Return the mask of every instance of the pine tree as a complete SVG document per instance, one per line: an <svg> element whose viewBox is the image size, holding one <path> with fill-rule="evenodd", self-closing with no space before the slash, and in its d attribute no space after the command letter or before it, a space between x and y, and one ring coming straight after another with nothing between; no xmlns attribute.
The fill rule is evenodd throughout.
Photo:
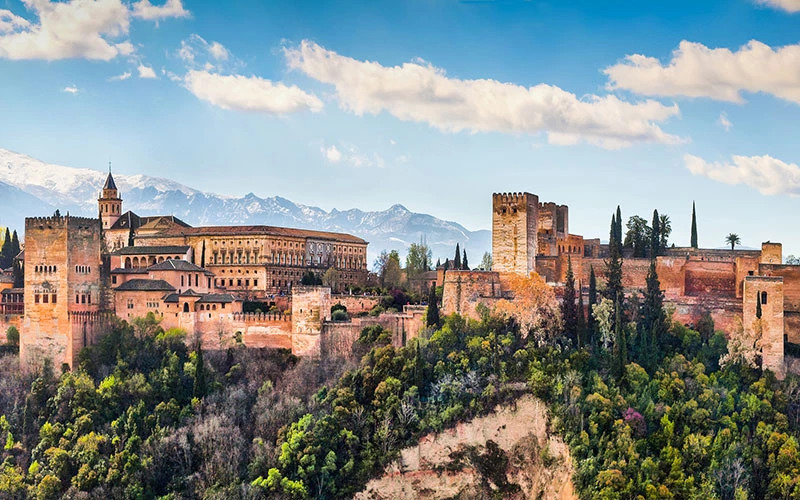
<svg viewBox="0 0 800 500"><path fill-rule="evenodd" d="M457 243L455 251L455 256L453 265L453 269L458 270L462 269L461 256L460 249L460 245Z"/></svg>
<svg viewBox="0 0 800 500"><path fill-rule="evenodd" d="M661 254L661 249L660 245L661 237L660 222L660 218L657 210L654 210L652 223L651 227L650 242L650 256L653 258Z"/></svg>
<svg viewBox="0 0 800 500"><path fill-rule="evenodd" d="M691 233L691 248L698 248L698 240L697 229L696 216L695 203L693 202L692 210Z"/></svg>
<svg viewBox="0 0 800 500"><path fill-rule="evenodd" d="M465 248L463 251L462 266L462 268L465 270L470 270L468 262L467 254Z"/></svg>
<svg viewBox="0 0 800 500"><path fill-rule="evenodd" d="M568 265L565 282L564 294L562 304L562 315L564 323L564 330L567 337L572 342L577 343L577 319L575 283L571 262L571 256L568 259Z"/></svg>
<svg viewBox="0 0 800 500"><path fill-rule="evenodd" d="M203 398L206 394L207 390L206 375L206 369L204 364L203 353L200 341L197 342L195 351L196 357L193 390L193 397L198 398Z"/></svg>
<svg viewBox="0 0 800 500"><path fill-rule="evenodd" d="M437 296L436 297L435 285L432 285L429 290L428 303L427 313L426 318L426 322L427 326L434 326L438 327L440 321L440 317Z"/></svg>
<svg viewBox="0 0 800 500"><path fill-rule="evenodd" d="M587 321L587 329L590 343L593 348L596 344L596 321L593 315L594 308L597 304L597 293L596 278L593 266L591 266L590 269L589 283Z"/></svg>

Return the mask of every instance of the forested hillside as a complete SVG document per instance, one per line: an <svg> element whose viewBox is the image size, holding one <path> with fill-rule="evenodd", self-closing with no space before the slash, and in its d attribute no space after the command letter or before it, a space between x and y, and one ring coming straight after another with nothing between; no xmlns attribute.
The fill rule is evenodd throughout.
<svg viewBox="0 0 800 500"><path fill-rule="evenodd" d="M249 350L239 343L220 353L188 349L184 331L162 331L153 317L120 324L98 345L82 352L80 367L56 379L50 369L31 376L19 376L16 356L3 357L0 381L0 425L6 435L0 479L0 497L9 498L340 498L353 496L423 435L446 429L531 393L549 404L551 427L568 444L573 461L575 490L581 498L797 498L800 494L800 474L798 382L794 377L780 383L754 366L705 320L696 330L670 322L667 314L653 314L646 301L626 300L611 331L608 322L581 326L575 339L566 333L562 313L546 286L526 284L539 295L526 302L524 332L514 317L497 317L484 310L480 322L453 316L430 328L424 338L400 349L389 345L390 334L377 328L364 329L349 361L301 361L284 352ZM505 451L492 448L452 458L482 470L482 497L510 498L520 494ZM647 317L658 323L657 338L641 334Z"/></svg>

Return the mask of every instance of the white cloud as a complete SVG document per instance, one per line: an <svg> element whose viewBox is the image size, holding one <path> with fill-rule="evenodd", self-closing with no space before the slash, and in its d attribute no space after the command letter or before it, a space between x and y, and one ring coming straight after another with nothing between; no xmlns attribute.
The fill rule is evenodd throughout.
<svg viewBox="0 0 800 500"><path fill-rule="evenodd" d="M793 196L800 196L800 167L796 164L790 164L767 155L761 156L732 156L732 163L708 162L699 157L688 154L684 156L684 161L687 168L693 175L700 175L716 181L732 185L744 184L756 189L764 195L770 195L787 194Z"/></svg>
<svg viewBox="0 0 800 500"><path fill-rule="evenodd" d="M68 93L74 95L78 93L80 91L79 90L76 86L72 85L70 86L68 86L63 89L63 92Z"/></svg>
<svg viewBox="0 0 800 500"><path fill-rule="evenodd" d="M800 103L800 72L796 71L800 63L800 44L774 48L754 40L734 51L726 48L709 48L699 43L682 41L667 63L663 64L655 58L642 55L627 55L623 62L603 70L609 78L608 88L613 89L623 89L646 95L702 97L739 103L744 102L741 92L764 92L789 101Z"/></svg>
<svg viewBox="0 0 800 500"><path fill-rule="evenodd" d="M273 114L285 114L309 110L313 112L319 112L323 107L322 101L312 94L307 93L296 86L291 86L254 76L247 77L240 75L223 75L197 70L189 70L184 79L184 86L198 98L224 109L261 112Z"/></svg>
<svg viewBox="0 0 800 500"><path fill-rule="evenodd" d="M342 154L335 145L333 145L325 149L324 145L321 149L322 152L327 161L331 163L339 163L342 159Z"/></svg>
<svg viewBox="0 0 800 500"><path fill-rule="evenodd" d="M129 54L133 47L129 42L116 43L112 40L127 34L129 29L129 12L127 7L118 0L73 0L66 2L52 2L48 0L23 0L24 6L38 18L38 25L5 11L0 11L0 58L17 60L24 59L35 59L54 60L70 58L82 58L100 60L110 60L120 54Z"/></svg>
<svg viewBox="0 0 800 500"><path fill-rule="evenodd" d="M108 79L108 81L121 81L126 80L132 76L132 73L128 71L125 72L119 75L113 76Z"/></svg>
<svg viewBox="0 0 800 500"><path fill-rule="evenodd" d="M184 8L181 0L168 0L161 6L152 5L149 0L142 0L133 4L132 15L137 18L154 21L169 18L184 18L190 16L190 12Z"/></svg>
<svg viewBox="0 0 800 500"><path fill-rule="evenodd" d="M486 79L464 80L448 77L443 70L426 63L412 62L392 67L342 56L309 41L303 41L299 47L284 49L288 65L319 81L334 85L341 105L357 115L376 114L386 111L402 120L422 122L447 132L469 131L476 132L530 133L546 132L554 143L584 141L610 148L625 146L638 142L679 143L680 139L663 131L657 124L680 113L677 105L667 106L652 100L636 103L625 102L612 95L580 98L555 86L543 84L528 87Z"/></svg>
<svg viewBox="0 0 800 500"><path fill-rule="evenodd" d="M202 37L196 34L191 34L188 38L181 41L181 48L177 51L178 56L190 67L196 69L202 68L208 71L215 69L219 69L230 57L230 53L225 46L216 41L208 42ZM239 61L233 61L233 66L239 65Z"/></svg>
<svg viewBox="0 0 800 500"><path fill-rule="evenodd" d="M27 20L14 14L8 10L0 9L0 34L12 32L21 29L27 28L30 24Z"/></svg>
<svg viewBox="0 0 800 500"><path fill-rule="evenodd" d="M731 130L729 129L731 129L733 125L728 118L726 113L722 112L720 115L717 123L724 128L726 132Z"/></svg>
<svg viewBox="0 0 800 500"><path fill-rule="evenodd" d="M755 0L757 4L763 5L783 10L790 13L795 13L800 11L800 0Z"/></svg>
<svg viewBox="0 0 800 500"><path fill-rule="evenodd" d="M137 68L138 73L140 78L149 79L153 79L157 78L156 74L152 67L145 66L144 64L140 64Z"/></svg>
<svg viewBox="0 0 800 500"><path fill-rule="evenodd" d="M370 155L361 151L355 146L351 144L340 144L340 148L335 145L327 147L323 145L320 149L324 157L329 163L336 164L341 163L360 168L367 167L385 168L385 161L383 157L376 153Z"/></svg>
<svg viewBox="0 0 800 500"><path fill-rule="evenodd" d="M217 60L223 61L228 59L229 53L227 49L219 42L213 41L210 45L208 50L211 55Z"/></svg>

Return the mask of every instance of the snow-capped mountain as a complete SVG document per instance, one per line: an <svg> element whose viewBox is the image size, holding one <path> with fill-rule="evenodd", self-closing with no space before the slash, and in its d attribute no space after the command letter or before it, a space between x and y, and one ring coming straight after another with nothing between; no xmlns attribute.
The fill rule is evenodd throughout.
<svg viewBox="0 0 800 500"><path fill-rule="evenodd" d="M141 215L167 214L176 216L193 225L263 224L350 233L368 240L370 262L383 250L397 249L402 255L410 244L424 238L432 249L435 258L452 257L456 243L466 248L473 266L478 264L484 252L490 250L490 230L470 231L457 223L439 219L431 215L415 213L398 204L382 211L369 212L357 209L325 211L321 208L299 204L278 196L260 197L252 193L237 198L202 192L167 179L138 175L113 174L124 201L123 210L132 210ZM0 225L23 229L25 216L49 215L57 208L75 215L96 216L98 194L108 173L96 170L48 164L25 155L0 149Z"/></svg>

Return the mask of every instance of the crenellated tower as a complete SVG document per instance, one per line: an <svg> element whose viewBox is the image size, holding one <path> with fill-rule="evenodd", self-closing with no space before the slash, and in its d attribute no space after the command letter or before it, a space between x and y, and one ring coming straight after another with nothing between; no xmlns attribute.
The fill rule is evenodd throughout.
<svg viewBox="0 0 800 500"><path fill-rule="evenodd" d="M120 217L122 213L122 201L112 175L109 162L109 172L101 193L98 199L99 216L102 222L102 228L105 230L111 228Z"/></svg>
<svg viewBox="0 0 800 500"><path fill-rule="evenodd" d="M538 197L530 193L493 193L492 249L493 257L493 270L502 273L513 273L527 275L535 271L538 242Z"/></svg>

